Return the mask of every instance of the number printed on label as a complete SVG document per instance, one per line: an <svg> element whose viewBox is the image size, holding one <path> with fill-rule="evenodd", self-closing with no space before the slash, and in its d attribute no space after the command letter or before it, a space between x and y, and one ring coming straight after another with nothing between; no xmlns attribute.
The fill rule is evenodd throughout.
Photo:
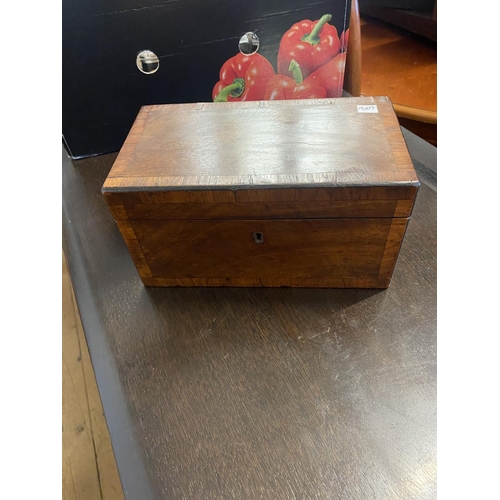
<svg viewBox="0 0 500 500"><path fill-rule="evenodd" d="M358 113L378 113L378 110L377 105L357 105L357 109Z"/></svg>

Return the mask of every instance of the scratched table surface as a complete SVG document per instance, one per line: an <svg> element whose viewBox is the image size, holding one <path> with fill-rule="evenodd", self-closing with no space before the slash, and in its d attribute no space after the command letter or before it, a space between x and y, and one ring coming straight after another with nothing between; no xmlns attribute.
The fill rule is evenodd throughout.
<svg viewBox="0 0 500 500"><path fill-rule="evenodd" d="M73 162L63 153L63 243L126 499L172 499L435 499L436 493L436 149L405 130L408 146L422 184L389 290L290 289L144 288L100 191L116 153Z"/></svg>

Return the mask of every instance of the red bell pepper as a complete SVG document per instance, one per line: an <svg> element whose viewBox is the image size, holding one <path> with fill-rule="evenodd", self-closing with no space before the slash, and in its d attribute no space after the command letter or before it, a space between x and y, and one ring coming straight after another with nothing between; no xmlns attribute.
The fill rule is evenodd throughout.
<svg viewBox="0 0 500 500"><path fill-rule="evenodd" d="M264 100L280 100L299 99L322 98L326 97L326 89L319 83L315 81L310 81L309 78L303 81L302 73L300 68L296 61L292 60L288 69L294 76L294 78L290 78L284 75L276 75L270 79L265 92Z"/></svg>
<svg viewBox="0 0 500 500"><path fill-rule="evenodd" d="M346 52L348 45L349 33L349 29L345 30L347 31L341 33L340 39L341 49L342 52Z"/></svg>
<svg viewBox="0 0 500 500"><path fill-rule="evenodd" d="M290 76L288 69L292 60L294 60L299 64L304 78L326 63L340 52L340 42L336 28L334 26L327 24L332 18L331 14L326 14L316 21L304 20L293 25L283 36L281 40L278 55L278 73Z"/></svg>
<svg viewBox="0 0 500 500"><path fill-rule="evenodd" d="M342 91L344 76L346 57L346 53L343 52L312 73L307 79L307 80L324 87L326 90L326 98L342 97Z"/></svg>
<svg viewBox="0 0 500 500"><path fill-rule="evenodd" d="M274 69L269 61L264 57L256 53L249 55L240 53L225 62L221 68L219 76L220 80L213 88L212 97L215 102L240 101L249 101L262 100L265 92L266 86L269 80L275 73Z"/></svg>

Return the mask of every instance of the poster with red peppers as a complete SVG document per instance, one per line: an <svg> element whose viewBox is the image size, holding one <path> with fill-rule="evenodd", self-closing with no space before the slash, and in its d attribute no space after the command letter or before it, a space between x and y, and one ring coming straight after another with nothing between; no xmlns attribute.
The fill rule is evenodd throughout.
<svg viewBox="0 0 500 500"><path fill-rule="evenodd" d="M62 0L62 124L63 140L69 155L76 159L120 150L141 107L145 105L215 101L219 102L340 97L342 92L351 0L320 0L313 2L298 0L254 0L247 2L223 0Z"/></svg>
<svg viewBox="0 0 500 500"><path fill-rule="evenodd" d="M315 21L305 19L295 23L282 36L275 61L271 62L256 51L248 54L241 51L223 63L219 75L219 80L213 88L212 97L214 102L326 98L341 97L344 74L349 31L345 24L345 17L342 21L340 33L332 23L332 14L325 14ZM252 32L251 37L257 36Z"/></svg>

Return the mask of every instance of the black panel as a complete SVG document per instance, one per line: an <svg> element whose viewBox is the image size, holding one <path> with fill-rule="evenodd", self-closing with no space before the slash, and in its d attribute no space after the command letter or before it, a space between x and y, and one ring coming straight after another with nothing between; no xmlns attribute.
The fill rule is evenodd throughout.
<svg viewBox="0 0 500 500"><path fill-rule="evenodd" d="M63 135L71 155L75 158L115 151L120 148L141 106L150 104L212 101L212 88L217 82L220 68L225 61L238 53L238 40L244 32L253 31L257 33L261 43L259 53L269 59L275 68L279 43L283 34L295 23L304 19L316 20L326 13L333 14L332 22L340 35L348 23L350 1L323 1L304 3L297 0L256 0L252 2L237 2L229 0L117 0L99 1L63 0ZM160 59L160 69L152 75L145 75L138 70L135 63L136 55L143 49L153 50Z"/></svg>

